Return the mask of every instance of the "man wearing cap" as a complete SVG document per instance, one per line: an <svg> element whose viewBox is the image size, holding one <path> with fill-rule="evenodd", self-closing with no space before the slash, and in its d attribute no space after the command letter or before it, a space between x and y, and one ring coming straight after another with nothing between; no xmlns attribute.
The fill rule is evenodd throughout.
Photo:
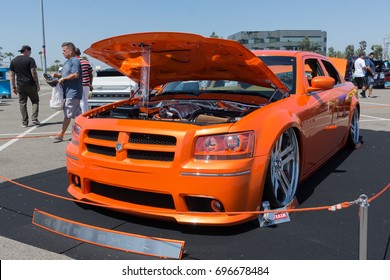
<svg viewBox="0 0 390 280"><path fill-rule="evenodd" d="M12 90L14 94L19 95L19 99L20 109L22 117L22 127L28 127L29 121L29 117L27 107L27 103L28 97L32 104L32 113L31 117L33 125L40 125L40 122L38 121L39 105L39 97L38 92L40 91L40 87L36 70L37 67L34 59L30 57L31 53L31 47L27 45L23 45L19 51L22 54L12 59L10 66L10 73Z"/></svg>

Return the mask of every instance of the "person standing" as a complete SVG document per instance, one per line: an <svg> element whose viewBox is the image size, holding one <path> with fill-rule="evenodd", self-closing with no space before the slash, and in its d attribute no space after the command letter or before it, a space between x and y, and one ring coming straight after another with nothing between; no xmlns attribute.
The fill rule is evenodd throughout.
<svg viewBox="0 0 390 280"><path fill-rule="evenodd" d="M89 110L88 109L88 97L89 91L93 90L92 84L93 78L93 70L89 61L86 59L80 57L81 53L79 48L76 48L76 57L80 60L82 72L83 88L83 95L80 104L82 112L83 113L84 113Z"/></svg>
<svg viewBox="0 0 390 280"><path fill-rule="evenodd" d="M369 60L368 58L365 62L367 69L366 75L368 90L368 97L371 98L373 97L372 92L375 80L376 72L376 67L374 61L373 63L374 58L374 54L372 51L369 55Z"/></svg>
<svg viewBox="0 0 390 280"><path fill-rule="evenodd" d="M38 121L39 107L39 97L38 92L40 91L40 87L37 73L36 69L37 67L34 59L30 57L31 55L31 47L27 45L23 45L19 51L21 54L13 59L10 64L10 78L11 82L12 90L15 95L19 95L20 110L22 117L22 127L28 127L29 123L29 117L27 107L27 102L29 98L32 105L32 113L31 117L33 125L40 125L40 122Z"/></svg>
<svg viewBox="0 0 390 280"><path fill-rule="evenodd" d="M63 87L65 103L63 108L64 118L61 131L56 135L50 137L57 142L61 142L72 119L76 118L77 116L81 114L80 100L82 99L83 88L82 81L82 73L81 66L80 62L75 53L76 49L74 44L70 42L64 42L62 45L62 50L63 54L66 59L60 73L54 73L52 76L56 78L59 78L58 83Z"/></svg>
<svg viewBox="0 0 390 280"><path fill-rule="evenodd" d="M357 91L360 87L362 90L361 94L362 98L366 98L366 93L365 95L366 87L366 69L367 69L364 58L365 56L364 52L360 52L362 53L359 53L359 57L355 60L354 65L355 70L353 75L354 79L353 82Z"/></svg>

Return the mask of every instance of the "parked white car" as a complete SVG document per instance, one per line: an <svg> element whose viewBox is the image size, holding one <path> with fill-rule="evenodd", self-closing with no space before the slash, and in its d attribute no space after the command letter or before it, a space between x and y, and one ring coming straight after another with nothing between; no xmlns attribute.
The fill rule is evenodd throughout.
<svg viewBox="0 0 390 280"><path fill-rule="evenodd" d="M138 84L126 76L116 70L112 68L105 69L96 71L96 75L93 79L93 90L88 102L90 109L92 109L104 105L122 100L128 99L131 93L136 91L138 88Z"/></svg>

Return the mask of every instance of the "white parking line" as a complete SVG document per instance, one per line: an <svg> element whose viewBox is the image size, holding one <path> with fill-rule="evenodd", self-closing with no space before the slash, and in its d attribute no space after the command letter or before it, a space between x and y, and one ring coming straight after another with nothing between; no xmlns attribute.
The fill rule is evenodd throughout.
<svg viewBox="0 0 390 280"><path fill-rule="evenodd" d="M390 121L390 119L383 118L377 117L366 115L361 115L361 117L371 118L369 119L371 120L359 120L361 121L365 121L363 122L368 121Z"/></svg>
<svg viewBox="0 0 390 280"><path fill-rule="evenodd" d="M387 107L390 107L390 104L380 103L372 102L360 101L361 104L366 104L375 105Z"/></svg>
<svg viewBox="0 0 390 280"><path fill-rule="evenodd" d="M31 135L43 135L47 134L48 135L52 135L58 132L59 131L55 131L49 132L51 131L47 132L49 131L45 132L33 132L28 134ZM0 134L0 138L5 137L11 137L15 136L21 138L19 133L3 133L5 134Z"/></svg>
<svg viewBox="0 0 390 280"><path fill-rule="evenodd" d="M0 152L2 151L16 142L21 138L29 134L37 128L39 126L34 126L24 132L16 136L15 139L13 139L0 146ZM57 112L53 114L41 122L41 123L45 123L63 111L57 111Z"/></svg>

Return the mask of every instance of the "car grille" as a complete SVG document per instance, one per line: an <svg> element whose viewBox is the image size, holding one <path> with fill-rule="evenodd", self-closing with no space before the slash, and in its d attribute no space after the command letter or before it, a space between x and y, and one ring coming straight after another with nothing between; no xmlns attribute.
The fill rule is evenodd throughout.
<svg viewBox="0 0 390 280"><path fill-rule="evenodd" d="M171 136L157 135L150 134L136 133L131 133L129 142L132 143L144 144L165 145L176 145L176 138Z"/></svg>
<svg viewBox="0 0 390 280"><path fill-rule="evenodd" d="M173 161L174 157L174 153L172 152L166 152L146 151L128 150L128 158L143 160L163 161Z"/></svg>
<svg viewBox="0 0 390 280"><path fill-rule="evenodd" d="M111 141L117 141L119 134L119 132L113 131L105 131L95 130L91 130L90 132L89 130L88 137L90 138L102 140Z"/></svg>
<svg viewBox="0 0 390 280"><path fill-rule="evenodd" d="M116 156L116 152L115 148L113 148L101 146L89 144L87 144L87 150L90 152L103 155L115 157Z"/></svg>
<svg viewBox="0 0 390 280"><path fill-rule="evenodd" d="M99 195L110 198L116 200L130 203L134 204L167 209L175 209L174 202L172 196L168 194L157 193L130 189L123 188L110 185L102 184L91 180L90 185L90 192Z"/></svg>
<svg viewBox="0 0 390 280"><path fill-rule="evenodd" d="M86 144L87 150L88 152L116 158L117 152L115 148L121 133L128 134L128 143L133 144L131 149L127 149L127 156L129 159L158 161L169 162L173 162L175 154L174 150L177 141L175 137L167 135L163 135L143 133L139 133L96 130L90 130L88 133L88 140ZM172 151L165 151L167 146L172 148ZM150 149L145 150L145 145L150 145ZM142 145L142 149L136 149L137 145ZM106 142L101 142L100 140L104 140ZM164 148L164 152L160 150ZM122 145L127 143L121 143Z"/></svg>
<svg viewBox="0 0 390 280"><path fill-rule="evenodd" d="M91 99L102 98L111 98L109 99L116 98L121 98L126 99L130 97L130 93L129 92L121 93L110 93L104 92L98 93L100 92L94 92L92 95Z"/></svg>

